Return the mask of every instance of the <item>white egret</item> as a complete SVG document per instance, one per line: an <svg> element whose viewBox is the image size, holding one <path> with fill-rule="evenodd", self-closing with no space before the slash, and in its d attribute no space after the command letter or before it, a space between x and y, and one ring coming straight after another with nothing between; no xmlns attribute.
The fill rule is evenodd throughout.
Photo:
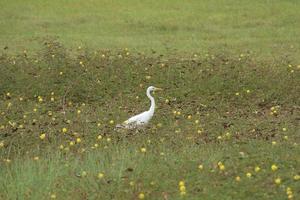
<svg viewBox="0 0 300 200"><path fill-rule="evenodd" d="M145 125L150 121L154 114L155 108L155 101L153 96L151 96L151 92L154 91L158 91L163 89L155 87L153 86L151 86L147 88L146 94L147 96L150 100L151 101L151 105L149 110L134 116L125 121L121 124L119 124L115 127L117 128L121 128L130 129L141 127Z"/></svg>

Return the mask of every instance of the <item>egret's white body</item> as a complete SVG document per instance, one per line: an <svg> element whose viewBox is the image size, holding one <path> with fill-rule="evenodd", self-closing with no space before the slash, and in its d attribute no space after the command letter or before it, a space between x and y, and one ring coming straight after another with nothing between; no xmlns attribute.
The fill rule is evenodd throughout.
<svg viewBox="0 0 300 200"><path fill-rule="evenodd" d="M149 98L151 103L150 108L149 110L134 116L125 121L120 125L117 125L117 128L124 128L129 129L141 127L145 125L150 121L154 114L155 108L155 101L153 96L151 96L151 92L157 90L162 90L162 89L154 87L155 86L151 86L147 88L146 94L148 98Z"/></svg>

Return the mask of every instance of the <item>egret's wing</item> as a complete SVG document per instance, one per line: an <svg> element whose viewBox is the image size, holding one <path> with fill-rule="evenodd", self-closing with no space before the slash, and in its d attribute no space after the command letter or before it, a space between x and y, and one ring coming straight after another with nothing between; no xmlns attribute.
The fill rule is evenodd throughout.
<svg viewBox="0 0 300 200"><path fill-rule="evenodd" d="M143 121L144 116L146 112L142 112L144 113L141 113L132 117L122 123L128 124L137 123L141 121Z"/></svg>

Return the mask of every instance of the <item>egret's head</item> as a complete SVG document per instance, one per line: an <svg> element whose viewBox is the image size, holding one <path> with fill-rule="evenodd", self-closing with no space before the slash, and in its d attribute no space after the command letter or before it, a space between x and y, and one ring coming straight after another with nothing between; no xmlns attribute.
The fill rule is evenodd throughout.
<svg viewBox="0 0 300 200"><path fill-rule="evenodd" d="M151 92L154 91L160 91L163 89L152 86L149 86L151 87L148 87L147 91Z"/></svg>

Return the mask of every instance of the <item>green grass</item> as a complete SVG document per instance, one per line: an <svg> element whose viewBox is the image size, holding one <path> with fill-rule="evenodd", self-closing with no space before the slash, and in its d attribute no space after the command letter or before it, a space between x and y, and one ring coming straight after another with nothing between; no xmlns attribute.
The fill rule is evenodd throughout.
<svg viewBox="0 0 300 200"><path fill-rule="evenodd" d="M15 1L1 0L0 5L0 157L0 199L138 199L142 192L147 199L299 199L300 151L299 145L300 87L300 19L299 15L300 3L296 0L241 1L234 0L170 1L127 1L59 0L45 1L41 0ZM144 91L151 85L164 88L163 92L154 93L157 107L154 117L147 128L141 131L114 131L115 125L148 108L149 103ZM179 181L185 181L186 195L180 195ZM276 171L271 170L272 165L279 166ZM41 140L40 135L45 133L45 138ZM103 173L104 177L98 178L99 173ZM280 178L280 184L274 183ZM259 165L260 171L254 170Z"/></svg>
<svg viewBox="0 0 300 200"><path fill-rule="evenodd" d="M13 1L3 0L0 4L1 8L0 19L0 36L1 50L5 45L10 48L6 51L19 52L25 49L29 50L38 51L40 42L49 37L57 38L69 48L81 46L97 49L107 48L112 49L126 48L148 51L152 49L162 52L168 52L176 50L180 52L200 51L205 52L216 49L222 49L227 52L238 53L252 51L256 53L258 57L266 59L281 56L290 56L299 60L300 38L300 17L298 13L300 4L297 0L282 1L278 0L263 1L257 0L252 1L242 0L204 0L200 1L196 0L185 2L174 0L148 1L104 1L83 0L69 1L54 0L50 2L40 0L23 1L19 0Z"/></svg>
<svg viewBox="0 0 300 200"><path fill-rule="evenodd" d="M0 199L49 199L53 194L58 199L137 199L140 193L144 193L146 199L284 199L288 197L286 191L289 186L296 200L299 196L299 181L293 179L299 172L299 98L299 68L292 61L280 59L266 62L257 60L250 53L237 57L229 54L189 55L180 56L153 54L145 55L129 51L97 52L81 49L68 53L62 45L54 41L48 41L39 55L25 54L15 56L1 55L0 64L3 70L0 76L1 109L0 128L0 154L1 160ZM118 132L114 130L115 124L123 121L130 116L146 109L149 103L145 95L145 89L149 84L164 88L165 92L154 94L158 106L155 115L148 128L141 132L129 131ZM178 184L184 180L187 194L181 197ZM280 168L273 173L270 167L275 164ZM281 185L274 184L275 178L281 178ZM225 170L220 170L219 161L225 166ZM99 172L105 174L102 179L97 178ZM42 133L46 134L45 140L39 139ZM255 173L256 165L262 169ZM62 128L67 128L67 133L62 133ZM246 177L246 173L252 173L251 178ZM241 179L240 183L235 180L238 175ZM146 152L141 152L141 148L146 148ZM198 165L203 165L203 169L198 169ZM81 143L75 142L80 137Z"/></svg>

